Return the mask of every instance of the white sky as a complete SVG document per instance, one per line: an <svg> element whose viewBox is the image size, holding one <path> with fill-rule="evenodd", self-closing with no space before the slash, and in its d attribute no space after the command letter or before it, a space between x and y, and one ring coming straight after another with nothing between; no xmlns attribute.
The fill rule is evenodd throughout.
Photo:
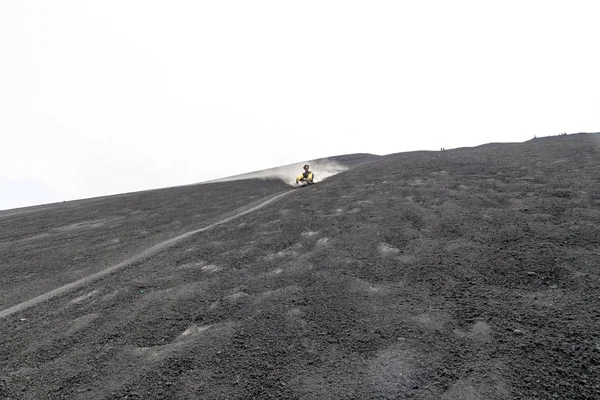
<svg viewBox="0 0 600 400"><path fill-rule="evenodd" d="M600 131L600 61L598 21L600 1L346 1L245 1L124 1L39 1L0 1L0 209L196 182L326 156L360 152L386 154L411 150L449 148L496 142L523 141L560 132Z"/></svg>

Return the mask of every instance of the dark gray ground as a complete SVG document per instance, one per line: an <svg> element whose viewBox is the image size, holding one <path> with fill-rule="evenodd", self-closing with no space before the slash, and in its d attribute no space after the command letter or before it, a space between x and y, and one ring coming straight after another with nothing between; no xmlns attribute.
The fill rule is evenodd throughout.
<svg viewBox="0 0 600 400"><path fill-rule="evenodd" d="M77 289L0 320L0 398L68 398L188 398L533 399L600 399L600 134L582 134L532 140L521 144L492 144L471 149L391 155L294 192L265 207L181 241L159 253ZM164 239L218 221L220 212L229 215L250 202L288 190L275 181L243 181L148 192L133 203L127 196L98 200L91 209L48 210L0 218L0 256L2 305L0 310L119 261ZM137 226L109 216L132 216L138 210L145 210ZM156 236L144 243L135 235L136 229L151 230ZM90 262L74 260L76 254L86 254ZM109 245L106 241L123 237L131 239ZM181 206L182 190L190 200ZM159 214L156 225L149 216Z"/></svg>
<svg viewBox="0 0 600 400"><path fill-rule="evenodd" d="M137 254L145 249L181 233L207 225L238 209L289 188L280 181L248 181L189 186L128 194L41 207L41 211L36 212L32 209L0 212L0 310L47 292L49 288L54 288L89 275Z"/></svg>

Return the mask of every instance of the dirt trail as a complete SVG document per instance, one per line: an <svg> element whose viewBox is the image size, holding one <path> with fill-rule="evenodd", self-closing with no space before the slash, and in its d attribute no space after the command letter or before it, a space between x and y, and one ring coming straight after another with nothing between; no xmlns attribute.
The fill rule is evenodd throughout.
<svg viewBox="0 0 600 400"><path fill-rule="evenodd" d="M145 250L138 254L110 267L88 276L21 303L4 310L0 311L0 318L3 318L31 307L71 290L88 284L102 277L154 255L180 241L198 233L205 231L262 208L295 191L291 190L286 192L264 199L256 205L243 207L237 210L231 215L205 227L187 232L159 243Z"/></svg>

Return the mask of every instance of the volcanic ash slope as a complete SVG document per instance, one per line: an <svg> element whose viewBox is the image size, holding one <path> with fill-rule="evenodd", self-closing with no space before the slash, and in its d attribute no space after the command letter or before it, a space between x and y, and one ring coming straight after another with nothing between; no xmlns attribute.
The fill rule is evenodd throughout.
<svg viewBox="0 0 600 400"><path fill-rule="evenodd" d="M2 343L10 343L0 349L0 395L10 398L116 398L192 398L531 399L536 398L587 399L600 398L600 274L598 270L600 235L599 134L583 134L532 140L521 144L497 144L439 152L416 152L387 156L296 192L267 207L181 241L169 249L82 289L0 322Z"/></svg>

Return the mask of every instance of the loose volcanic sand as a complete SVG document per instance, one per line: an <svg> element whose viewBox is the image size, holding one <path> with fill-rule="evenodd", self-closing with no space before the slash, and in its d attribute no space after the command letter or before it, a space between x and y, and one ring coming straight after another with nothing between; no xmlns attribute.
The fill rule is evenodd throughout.
<svg viewBox="0 0 600 400"><path fill-rule="evenodd" d="M398 154L372 159L315 185L292 191L282 182L273 180L245 180L152 191L0 214L0 312L131 259L118 269L0 318L0 398L17 399L65 398L74 399L250 399L600 399L600 134L582 134L536 139L521 144L491 144L475 148ZM168 242L156 251L147 250Z"/></svg>

